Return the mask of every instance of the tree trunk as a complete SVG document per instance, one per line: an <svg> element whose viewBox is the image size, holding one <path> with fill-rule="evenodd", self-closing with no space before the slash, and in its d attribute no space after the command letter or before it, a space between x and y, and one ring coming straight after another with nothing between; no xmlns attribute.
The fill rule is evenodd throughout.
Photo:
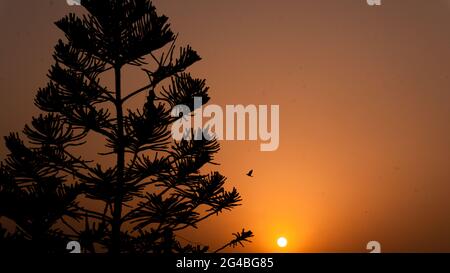
<svg viewBox="0 0 450 273"><path fill-rule="evenodd" d="M115 79L116 99L115 108L116 106L117 129L117 182L116 189L117 191L115 195L113 218L112 227L112 241L111 252L114 254L119 254L121 248L120 244L122 217L123 186L124 180L125 155L124 142L123 110L122 106L121 81L121 67L117 66L115 69Z"/></svg>

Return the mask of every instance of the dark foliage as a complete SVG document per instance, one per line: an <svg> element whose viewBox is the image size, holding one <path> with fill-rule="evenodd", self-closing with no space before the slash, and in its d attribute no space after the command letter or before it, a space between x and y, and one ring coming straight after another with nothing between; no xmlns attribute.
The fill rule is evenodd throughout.
<svg viewBox="0 0 450 273"><path fill-rule="evenodd" d="M159 15L149 0L83 0L82 3L87 12L83 17L71 13L55 23L67 39L58 41L53 56L55 62L48 73L49 83L37 92L34 104L44 112L23 129L24 139L14 132L5 138L9 154L0 167L0 217L14 223L12 230L0 226L0 249L11 251L64 252L67 241L78 240L86 252L136 253L203 252L210 250L205 246L180 242L177 233L188 228L196 228L201 221L239 205L241 198L236 189L227 192L224 187L226 178L217 172L202 174L200 169L213 160L220 147L215 140L188 140L173 142L170 133L171 124L177 119L169 115L175 105L184 104L192 107L195 96L202 97L205 104L209 99L205 80L194 78L185 70L199 60L199 55L189 46L175 50L176 35L171 31L167 17ZM114 166L107 167L76 154L92 134L100 135L106 143L97 153L105 156L114 156ZM122 71L131 66L138 67L148 76L149 84L133 92L125 93L122 88ZM127 100L146 93L146 100L141 109L134 110L127 107ZM238 245L252 237L252 232L244 230L223 247ZM114 72L114 88L106 87L101 80L108 71Z"/></svg>

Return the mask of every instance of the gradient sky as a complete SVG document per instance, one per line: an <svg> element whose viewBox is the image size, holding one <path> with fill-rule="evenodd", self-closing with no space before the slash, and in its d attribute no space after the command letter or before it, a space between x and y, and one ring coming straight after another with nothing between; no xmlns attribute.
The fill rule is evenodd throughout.
<svg viewBox="0 0 450 273"><path fill-rule="evenodd" d="M296 1L240 0L217 1L203 0L154 0L159 12L169 16L173 31L180 33L179 45L190 44L204 59L190 70L194 75L206 78L215 104L280 104L280 148L275 152L259 152L259 142L221 141L222 148L217 157L220 171L228 177L228 185L238 187L244 199L243 206L199 226L199 230L185 235L193 241L218 246L227 241L232 233L244 227L253 230L256 236L251 244L237 251L266 252L281 251L276 246L277 236L285 236L290 243L284 251L297 252L350 251L365 252L366 242L380 240L384 252L450 251L450 0L382 0L382 7L369 7L364 0L300 0ZM0 103L0 135L19 130L39 111L32 105L35 92L47 83L46 74L52 62L51 54L57 39L64 36L52 23L65 14L81 8L67 6L64 0L16 1L0 0ZM146 77L128 72L124 84L130 90L140 87ZM255 178L247 178L244 173L253 168ZM3 160L7 151L2 143L0 155Z"/></svg>

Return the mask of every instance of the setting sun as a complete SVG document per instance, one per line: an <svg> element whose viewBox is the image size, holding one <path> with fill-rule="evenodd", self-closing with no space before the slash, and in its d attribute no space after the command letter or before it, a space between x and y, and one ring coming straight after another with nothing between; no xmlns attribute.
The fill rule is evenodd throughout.
<svg viewBox="0 0 450 273"><path fill-rule="evenodd" d="M277 241L277 245L282 248L286 247L288 242L287 243L287 239L284 237L279 237Z"/></svg>

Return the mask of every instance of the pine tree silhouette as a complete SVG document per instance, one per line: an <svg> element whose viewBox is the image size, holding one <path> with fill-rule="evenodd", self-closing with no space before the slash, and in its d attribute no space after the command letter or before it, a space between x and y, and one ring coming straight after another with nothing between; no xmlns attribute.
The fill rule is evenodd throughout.
<svg viewBox="0 0 450 273"><path fill-rule="evenodd" d="M83 17L71 13L55 23L65 34L66 40L59 40L53 54L55 63L48 72L49 84L37 92L34 104L45 113L36 117L22 130L27 140L22 140L19 134L13 133L5 138L9 154L0 167L0 215L14 223L14 231L8 231L0 226L0 248L10 251L64 252L67 242L71 240L79 241L85 252L135 253L208 252L208 246L180 242L177 233L188 228L196 228L199 222L237 206L242 200L235 187L230 192L224 189L226 178L218 172L203 175L199 169L213 161L214 154L220 150L216 140L191 140L173 141L170 132L171 124L179 118L169 115L174 106L182 104L193 107L194 97L202 97L204 104L210 100L205 80L194 78L185 70L201 59L189 45L176 50L176 36L170 29L167 17L158 15L152 3L147 0L83 0L82 4L87 12ZM114 156L114 166L106 167L75 153L92 134L101 136L105 141L101 156ZM127 94L122 90L122 75L125 68L135 66L148 75L148 85ZM223 247L233 246L249 240L253 235L250 230L234 233L235 238ZM132 110L126 107L129 100L146 93L146 101L141 110ZM110 71L114 76L114 88L109 88L100 81Z"/></svg>

